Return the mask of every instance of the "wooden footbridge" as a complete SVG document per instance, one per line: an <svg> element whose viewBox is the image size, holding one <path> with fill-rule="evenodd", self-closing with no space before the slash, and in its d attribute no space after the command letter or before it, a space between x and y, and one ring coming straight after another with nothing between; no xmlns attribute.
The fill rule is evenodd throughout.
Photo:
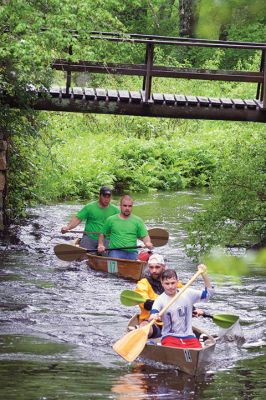
<svg viewBox="0 0 266 400"><path fill-rule="evenodd" d="M105 32L91 32L90 39L126 43L144 45L143 56L144 64L125 64L88 61L71 62L65 59L58 59L53 62L52 67L57 70L66 72L66 83L64 87L53 87L48 90L29 89L33 95L31 106L39 110L112 114L157 117L242 121L266 122L266 43L206 40L202 39L170 37L135 34L124 34ZM203 47L217 49L250 50L259 52L261 59L259 71L216 70L154 65L154 50L156 46L167 46L192 47L196 48ZM174 88L172 93L156 93L152 91L153 78L166 78L217 81L254 83L254 98L248 99L227 97L225 98L178 94ZM134 75L142 78L142 87L134 91L110 88L92 88L72 87L72 72L80 72L117 75ZM13 107L21 106L15 97L6 96L6 101Z"/></svg>

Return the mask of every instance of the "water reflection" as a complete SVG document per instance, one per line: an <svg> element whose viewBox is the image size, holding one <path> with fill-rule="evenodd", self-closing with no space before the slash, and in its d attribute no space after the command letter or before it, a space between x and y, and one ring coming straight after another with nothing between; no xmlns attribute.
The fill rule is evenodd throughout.
<svg viewBox="0 0 266 400"><path fill-rule="evenodd" d="M21 229L19 245L4 245L0 265L1 292L0 315L1 322L0 381L3 400L68 399L74 400L81 399L187 399L196 400L230 398L231 390L237 400L245 397L245 392L257 399L264 393L262 386L265 382L260 362L266 362L261 356L265 351L265 279L261 276L248 276L237 283L227 276L222 276L217 285L217 294L206 310L211 314L224 313L239 315L245 339L245 345L237 346L235 342L218 343L211 371L208 375L194 379L163 366L135 363L131 366L119 358L112 350L112 345L125 331L128 320L139 308L122 307L118 298L122 290L134 288L135 283L87 269L86 263L68 263L58 260L53 253L53 247L58 241L65 242L68 236L60 237L60 228L65 221L80 208L80 204L64 204L51 206L42 206L31 210L32 217ZM195 263L185 256L183 240L186 236L183 223L191 218L191 214L208 201L209 195L203 192L177 192L134 196L136 200L135 213L143 218L149 227L162 226L170 231L170 242L160 250L170 266L175 268L185 282L195 272ZM209 319L197 319L197 325L209 332L218 333L218 328ZM213 276L213 281L218 281L218 276Z"/></svg>
<svg viewBox="0 0 266 400"><path fill-rule="evenodd" d="M167 368L157 369L155 365L151 366L138 363L140 364L134 366L130 372L120 376L117 382L113 385L111 390L119 400L132 399L142 400L148 398L153 400L162 399L168 399L187 400L201 398L205 388L209 385L212 379L211 375L206 375L195 378L179 372L171 368Z"/></svg>
<svg viewBox="0 0 266 400"><path fill-rule="evenodd" d="M266 386L265 368L266 358L266 354L253 359L240 361L234 369L225 370L215 374L213 382L204 392L202 399L218 398L222 400L233 399L239 400L248 399L264 400L266 392L265 390Z"/></svg>

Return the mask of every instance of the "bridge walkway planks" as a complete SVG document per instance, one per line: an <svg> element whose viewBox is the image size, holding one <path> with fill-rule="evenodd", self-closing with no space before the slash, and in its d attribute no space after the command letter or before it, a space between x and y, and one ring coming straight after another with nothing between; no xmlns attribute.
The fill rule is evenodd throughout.
<svg viewBox="0 0 266 400"><path fill-rule="evenodd" d="M128 115L154 117L177 118L190 118L216 120L247 121L258 122L266 122L266 109L263 108L263 103L258 100L248 99L213 98L214 97L192 96L187 96L179 94L161 93L153 93L151 99L145 103L144 91L134 91L110 89L98 88L87 88L73 87L68 91L64 88L56 87L52 87L48 92L38 92L34 91L35 96L32 101L32 107L38 110L109 114ZM11 106L16 107L16 101L13 97L9 102Z"/></svg>

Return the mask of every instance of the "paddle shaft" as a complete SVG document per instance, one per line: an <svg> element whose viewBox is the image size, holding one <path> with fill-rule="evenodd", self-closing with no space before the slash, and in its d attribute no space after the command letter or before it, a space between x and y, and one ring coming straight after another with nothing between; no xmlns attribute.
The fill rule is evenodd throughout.
<svg viewBox="0 0 266 400"><path fill-rule="evenodd" d="M214 317L214 316L209 314L205 312L202 314L202 317L207 318L209 318L213 319Z"/></svg>
<svg viewBox="0 0 266 400"><path fill-rule="evenodd" d="M100 232L90 232L82 230L71 230L66 232L67 233L77 233L92 234L98 234L99 236Z"/></svg>
<svg viewBox="0 0 266 400"><path fill-rule="evenodd" d="M65 233L76 233L91 234L98 234L98 235L102 233L98 232L92 232L81 230L70 230ZM152 228L148 230L148 233L151 233L151 237L152 235L152 229L154 228Z"/></svg>
<svg viewBox="0 0 266 400"><path fill-rule="evenodd" d="M154 247L159 247L164 245L168 242L169 236L169 235L168 231L162 228L152 228L148 229L148 236L149 234L151 240L153 243ZM77 230L72 230L65 232L68 233L72 232L75 233L81 233L89 235L90 234L100 235L102 233L98 232L93 232Z"/></svg>
<svg viewBox="0 0 266 400"><path fill-rule="evenodd" d="M141 246L141 245L139 246L131 246L127 247L113 248L108 248L104 249L107 251L116 250L133 249L145 248L145 246ZM98 249L86 249L86 252L94 252Z"/></svg>

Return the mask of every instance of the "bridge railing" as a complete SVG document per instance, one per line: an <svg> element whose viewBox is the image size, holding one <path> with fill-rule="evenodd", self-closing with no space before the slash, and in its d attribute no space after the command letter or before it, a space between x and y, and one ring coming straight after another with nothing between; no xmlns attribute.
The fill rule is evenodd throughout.
<svg viewBox="0 0 266 400"><path fill-rule="evenodd" d="M55 70L67 71L66 89L66 93L69 92L71 84L71 72L84 72L108 74L131 75L139 76L143 77L142 92L143 90L143 101L147 103L151 100L152 92L152 79L153 77L190 79L257 83L256 99L262 103L262 108L266 110L266 43L245 42L231 41L222 41L203 39L189 38L171 37L137 34L124 34L109 32L99 32L95 31L91 33L90 39L95 40L102 40L114 42L126 42L132 44L142 44L146 47L144 63L140 64L116 63L110 63L87 61L72 62L65 59L56 59L52 65ZM259 71L218 70L194 68L188 68L154 65L154 47L162 45L193 47L200 47L233 49L237 51L246 49L251 50L257 50L261 52L261 61ZM73 49L70 48L70 54Z"/></svg>

